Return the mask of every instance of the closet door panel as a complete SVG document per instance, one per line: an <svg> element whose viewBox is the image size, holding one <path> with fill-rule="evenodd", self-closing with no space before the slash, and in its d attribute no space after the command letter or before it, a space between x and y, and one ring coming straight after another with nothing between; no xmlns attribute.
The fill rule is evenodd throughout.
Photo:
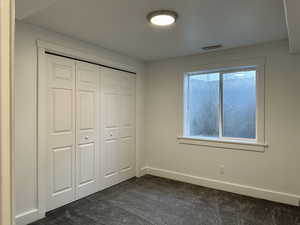
<svg viewBox="0 0 300 225"><path fill-rule="evenodd" d="M120 94L121 85L121 81L118 74L115 70L104 68L102 68L103 72L102 80L102 85L103 93L108 94Z"/></svg>
<svg viewBox="0 0 300 225"><path fill-rule="evenodd" d="M67 131L65 132L71 131L72 127L73 120L72 116L73 114L72 109L73 111L72 102L73 94L72 89L68 89L52 88L52 94L51 92L52 98L53 112L53 131L57 133Z"/></svg>
<svg viewBox="0 0 300 225"><path fill-rule="evenodd" d="M64 147L62 148L58 148L53 150L52 163L53 161L53 191L54 195L58 194L64 191L72 190L72 148L70 147Z"/></svg>
<svg viewBox="0 0 300 225"><path fill-rule="evenodd" d="M47 73L48 83L48 125L48 150L47 159L48 182L47 211L61 206L74 200L75 194L75 166L74 162L75 158L75 120L74 109L75 73L75 64L73 61L53 56L47 56L48 74Z"/></svg>
<svg viewBox="0 0 300 225"><path fill-rule="evenodd" d="M104 183L105 187L108 187L118 183L119 155L119 144L117 140L108 140L110 141L106 141L104 145L105 150L104 157Z"/></svg>
<svg viewBox="0 0 300 225"><path fill-rule="evenodd" d="M104 123L106 128L118 127L118 126L120 122L120 115L119 117L120 111L120 96L115 94L105 94L104 101L105 103L103 108L104 112Z"/></svg>
<svg viewBox="0 0 300 225"><path fill-rule="evenodd" d="M76 199L82 198L95 192L98 190L99 182L99 139L99 119L98 121L99 113L99 78L100 74L99 69L97 66L85 63L78 62L76 63L77 79L77 98L76 102L77 108L77 118L76 122L77 126L77 140L76 138L77 146L76 156L77 178L77 190Z"/></svg>
<svg viewBox="0 0 300 225"><path fill-rule="evenodd" d="M132 126L133 124L133 103L132 96L128 96L124 95L126 96L120 96L121 100L120 104L121 106L120 122L120 126Z"/></svg>
<svg viewBox="0 0 300 225"><path fill-rule="evenodd" d="M83 144L79 145L79 147L78 151L80 160L79 171L79 184L82 185L89 184L87 183L93 182L93 181L95 178L95 146L93 143L89 143L87 144Z"/></svg>
<svg viewBox="0 0 300 225"><path fill-rule="evenodd" d="M102 78L103 82L102 85L103 95L102 99L103 121L103 138L104 146L103 144L104 156L104 171L103 178L105 182L105 188L135 176L135 152L134 143L135 125L134 121L135 93L135 80L134 76L124 72L108 69L103 69Z"/></svg>
<svg viewBox="0 0 300 225"><path fill-rule="evenodd" d="M79 128L81 131L86 130L93 130L95 126L95 92L91 91L80 91L78 94L78 100L80 104L79 113Z"/></svg>
<svg viewBox="0 0 300 225"><path fill-rule="evenodd" d="M120 167L119 169L124 172L124 170L128 170L131 169L132 163L132 138L122 138L120 141L120 161Z"/></svg>
<svg viewBox="0 0 300 225"><path fill-rule="evenodd" d="M119 145L117 141L115 140L108 140L110 141L106 141L105 146L106 151L105 154L105 176L108 177L112 176L113 175L118 172L118 149Z"/></svg>
<svg viewBox="0 0 300 225"><path fill-rule="evenodd" d="M49 60L48 61L48 72L49 72L48 76L48 80L49 84L53 86L53 87L69 89L73 89L75 84L75 72L74 61L63 58L54 56L47 56Z"/></svg>

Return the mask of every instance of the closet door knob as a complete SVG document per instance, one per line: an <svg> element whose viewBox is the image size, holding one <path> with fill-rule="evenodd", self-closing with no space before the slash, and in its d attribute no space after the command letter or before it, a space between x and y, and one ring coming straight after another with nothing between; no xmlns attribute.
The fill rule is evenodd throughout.
<svg viewBox="0 0 300 225"><path fill-rule="evenodd" d="M85 140L88 140L90 138L87 136L86 135Z"/></svg>

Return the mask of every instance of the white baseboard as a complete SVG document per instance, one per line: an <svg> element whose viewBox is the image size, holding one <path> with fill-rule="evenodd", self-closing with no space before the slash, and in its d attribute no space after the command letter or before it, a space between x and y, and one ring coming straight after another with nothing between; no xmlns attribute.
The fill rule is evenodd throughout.
<svg viewBox="0 0 300 225"><path fill-rule="evenodd" d="M15 217L15 224L18 225L26 225L33 222L43 218L45 217L45 213L41 213L38 209L34 209L27 211L23 213L19 214Z"/></svg>
<svg viewBox="0 0 300 225"><path fill-rule="evenodd" d="M140 177L146 175L147 173L147 169L150 167L142 167L140 170L140 174L139 172Z"/></svg>
<svg viewBox="0 0 300 225"><path fill-rule="evenodd" d="M191 175L177 172L168 170L150 167L145 167L140 170L145 174L147 174L162 177L180 181L193 184L202 186L216 189L235 193L262 199L288 204L296 206L300 206L299 205L300 196L288 193L281 192L244 185L233 183L212 179L201 177Z"/></svg>

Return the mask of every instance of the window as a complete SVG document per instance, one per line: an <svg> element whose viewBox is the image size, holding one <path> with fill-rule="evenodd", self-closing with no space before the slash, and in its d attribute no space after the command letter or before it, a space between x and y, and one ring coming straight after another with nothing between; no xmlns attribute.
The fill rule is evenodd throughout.
<svg viewBox="0 0 300 225"><path fill-rule="evenodd" d="M263 109L258 110L258 105L263 106L263 96L261 93L264 85L262 81L258 88L258 66L252 66L246 67L242 67L218 70L213 70L187 73L184 82L185 106L184 115L184 137L198 139L221 141L255 143L263 142L263 124L257 124L263 122ZM258 102L258 96L262 97Z"/></svg>

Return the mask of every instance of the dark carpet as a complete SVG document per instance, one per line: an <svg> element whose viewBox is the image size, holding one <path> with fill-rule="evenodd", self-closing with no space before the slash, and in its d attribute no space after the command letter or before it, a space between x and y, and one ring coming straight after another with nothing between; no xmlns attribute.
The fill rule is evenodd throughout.
<svg viewBox="0 0 300 225"><path fill-rule="evenodd" d="M135 178L67 205L58 209L48 212L45 218L30 225L300 225L300 208L258 199L248 197L226 192L198 186L170 180L147 175L141 178Z"/></svg>

